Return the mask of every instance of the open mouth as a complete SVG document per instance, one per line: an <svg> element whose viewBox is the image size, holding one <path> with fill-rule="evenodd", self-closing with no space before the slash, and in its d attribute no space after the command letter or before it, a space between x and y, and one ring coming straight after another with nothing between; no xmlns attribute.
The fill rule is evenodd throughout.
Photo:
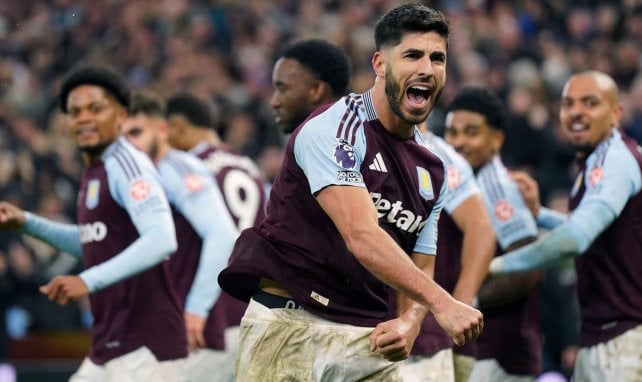
<svg viewBox="0 0 642 382"><path fill-rule="evenodd" d="M589 126L586 124L579 122L575 122L570 125L570 131L573 132L580 132L585 131L589 129Z"/></svg>
<svg viewBox="0 0 642 382"><path fill-rule="evenodd" d="M430 96L430 88L426 86L419 85L415 85L408 88L406 92L407 97L411 104L418 106L422 106L429 100Z"/></svg>

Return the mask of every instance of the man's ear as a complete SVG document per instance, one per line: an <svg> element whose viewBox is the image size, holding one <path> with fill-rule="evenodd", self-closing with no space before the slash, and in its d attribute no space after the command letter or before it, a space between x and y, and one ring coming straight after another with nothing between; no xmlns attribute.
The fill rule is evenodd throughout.
<svg viewBox="0 0 642 382"><path fill-rule="evenodd" d="M373 69L377 77L384 78L386 69L386 65L385 54L383 51L376 51L373 56L371 61Z"/></svg>
<svg viewBox="0 0 642 382"><path fill-rule="evenodd" d="M311 104L315 105L319 105L324 104L326 100L330 101L333 97L332 94L332 90L328 83L327 83L318 79L312 87L311 87L309 92Z"/></svg>
<svg viewBox="0 0 642 382"><path fill-rule="evenodd" d="M492 143L493 145L493 149L495 153L499 153L505 141L505 132L502 130L495 130L493 137Z"/></svg>

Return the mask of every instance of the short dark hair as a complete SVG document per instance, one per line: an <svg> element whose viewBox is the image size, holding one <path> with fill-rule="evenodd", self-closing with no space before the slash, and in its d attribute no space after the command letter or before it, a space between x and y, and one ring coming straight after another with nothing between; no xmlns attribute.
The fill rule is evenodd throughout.
<svg viewBox="0 0 642 382"><path fill-rule="evenodd" d="M320 80L329 84L334 95L338 97L345 95L350 81L351 69L350 59L344 51L339 47L321 39L309 39L296 42L286 47L281 56L282 57L296 60Z"/></svg>
<svg viewBox="0 0 642 382"><path fill-rule="evenodd" d="M167 100L165 116L168 118L174 115L180 115L186 118L192 125L203 128L209 128L214 129L217 122L215 117L213 111L205 101L189 93L181 92L170 96Z"/></svg>
<svg viewBox="0 0 642 382"><path fill-rule="evenodd" d="M67 114L67 100L69 93L77 87L83 85L95 85L101 87L112 96L123 106L129 108L130 92L125 80L120 74L110 67L97 64L86 64L71 71L63 81L59 95L59 104L63 112Z"/></svg>
<svg viewBox="0 0 642 382"><path fill-rule="evenodd" d="M385 46L394 46L399 44L405 33L412 32L428 32L432 31L436 32L445 38L448 43L449 35L449 27L448 22L444 15L439 11L423 5L415 4L405 4L391 10L380 19L375 28L375 41L376 49L379 50Z"/></svg>
<svg viewBox="0 0 642 382"><path fill-rule="evenodd" d="M165 117L165 102L157 95L149 91L137 91L132 94L129 109L129 114L133 116L140 113L150 116L161 117Z"/></svg>
<svg viewBox="0 0 642 382"><path fill-rule="evenodd" d="M481 87L471 87L463 87L446 108L446 113L459 110L464 110L478 113L484 116L487 122L492 128L500 130L505 130L507 119L504 107L501 100L496 94L491 91Z"/></svg>

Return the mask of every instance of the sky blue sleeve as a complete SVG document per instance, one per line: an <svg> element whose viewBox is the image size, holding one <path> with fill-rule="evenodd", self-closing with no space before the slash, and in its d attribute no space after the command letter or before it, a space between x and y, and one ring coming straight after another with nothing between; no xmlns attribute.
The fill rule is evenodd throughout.
<svg viewBox="0 0 642 382"><path fill-rule="evenodd" d="M642 174L637 163L627 150L622 150L609 152L600 168L600 173L596 173L595 168L588 162L584 180L586 188L585 193L579 205L572 213L567 221L537 241L507 255L503 256L501 263L498 267L504 272L514 272L544 267L565 258L576 256L585 252L591 244L620 214L630 197L639 193L642 185Z"/></svg>
<svg viewBox="0 0 642 382"><path fill-rule="evenodd" d="M426 223L420 233L413 251L416 253L421 253L431 255L436 255L438 231L438 222L448 190L448 186L446 181L444 181L437 200L429 217L428 218Z"/></svg>
<svg viewBox="0 0 642 382"><path fill-rule="evenodd" d="M294 152L296 161L307 177L312 193L315 194L326 186L333 185L347 185L365 187L360 169L365 151L365 140L361 127L357 131L356 141L354 145L336 137L336 127L339 121L332 121L330 117L322 114L307 122L306 126L299 131L294 146Z"/></svg>
<svg viewBox="0 0 642 382"><path fill-rule="evenodd" d="M67 224L53 221L25 211L25 224L22 232L28 235L43 241L59 250L66 252L78 258L82 258L82 248L80 240L78 225L72 224Z"/></svg>
<svg viewBox="0 0 642 382"><path fill-rule="evenodd" d="M438 154L444 161L448 174L447 181L448 191L445 198L443 209L450 214L454 211L464 202L474 195L480 195L481 192L478 186L472 169L468 162L440 137L430 133L424 137L430 145L432 145Z"/></svg>
<svg viewBox="0 0 642 382"><path fill-rule="evenodd" d="M495 231L501 248L504 249L521 240L531 237L536 237L538 232L535 220L522 198L517 185L509 177L505 169L496 163L493 168L489 167L485 167L478 175L478 184L482 191L483 198L490 218Z"/></svg>
<svg viewBox="0 0 642 382"><path fill-rule="evenodd" d="M536 219L536 224L540 227L548 229L553 229L567 221L568 217L564 214L560 212L544 207L540 207L538 215Z"/></svg>
<svg viewBox="0 0 642 382"><path fill-rule="evenodd" d="M445 197L444 206L444 210L449 213L451 213L457 209L461 204L473 196L482 194L477 184L472 171L469 166L460 166L457 162L453 162L447 169L448 173L448 182L447 180L448 191Z"/></svg>
<svg viewBox="0 0 642 382"><path fill-rule="evenodd" d="M129 214L139 234L138 238L120 253L109 260L85 270L79 275L92 293L152 267L170 256L177 248L175 229L168 201L159 181L159 175L150 159L127 143L122 143L127 146L142 171L134 178L128 178L113 158L108 158L105 164L111 194L115 201L125 208ZM133 198L130 191L134 184L143 186L147 191L144 197Z"/></svg>
<svg viewBox="0 0 642 382"><path fill-rule="evenodd" d="M190 290L186 299L185 309L188 313L203 317L207 317L209 311L221 293L221 290L213 275L217 275L227 264L228 259L238 234L236 227L228 211L220 191L204 166L195 159L186 158L182 154L182 163L188 168L188 172L180 172L174 167L162 161L158 167L162 177L163 185L170 201L192 226L203 240L198 268Z"/></svg>

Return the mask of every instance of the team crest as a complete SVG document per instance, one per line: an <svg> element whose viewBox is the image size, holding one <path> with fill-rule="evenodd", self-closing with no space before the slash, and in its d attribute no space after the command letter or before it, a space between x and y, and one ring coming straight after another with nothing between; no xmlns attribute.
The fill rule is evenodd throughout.
<svg viewBox="0 0 642 382"><path fill-rule="evenodd" d="M447 169L448 173L448 188L449 190L453 190L457 188L461 183L461 174L458 170L458 169L453 166L451 166Z"/></svg>
<svg viewBox="0 0 642 382"><path fill-rule="evenodd" d="M87 209L93 209L97 207L99 202L100 180L98 179L93 179L88 182L85 201L85 205Z"/></svg>
<svg viewBox="0 0 642 382"><path fill-rule="evenodd" d="M430 173L425 169L417 166L418 181L419 189L419 193L423 199L427 201L434 199L434 194L432 186L431 178Z"/></svg>
<svg viewBox="0 0 642 382"><path fill-rule="evenodd" d="M504 222L508 221L513 215L513 208L510 203L504 200L500 200L495 203L494 209L494 213L496 217L499 221Z"/></svg>
<svg viewBox="0 0 642 382"><path fill-rule="evenodd" d="M133 183L130 187L130 194L135 201L141 201L145 199L149 196L151 189L150 184L145 180L141 179Z"/></svg>
<svg viewBox="0 0 642 382"><path fill-rule="evenodd" d="M570 193L570 196L573 197L576 195L580 188L583 180L583 172L579 172L578 176L577 176L573 186Z"/></svg>
<svg viewBox="0 0 642 382"><path fill-rule="evenodd" d="M184 183L187 190L191 192L196 192L202 189L203 189L204 185L203 179L199 176L195 174L189 173L191 174L186 175L184 179Z"/></svg>
<svg viewBox="0 0 642 382"><path fill-rule="evenodd" d="M592 169L589 174L588 178L588 182L591 187L595 186L596 185L602 180L603 176L603 171L601 167L597 166Z"/></svg>
<svg viewBox="0 0 642 382"><path fill-rule="evenodd" d="M340 139L338 144L335 146L333 155L335 160L337 164L346 169L352 169L356 166L355 148L345 140Z"/></svg>

